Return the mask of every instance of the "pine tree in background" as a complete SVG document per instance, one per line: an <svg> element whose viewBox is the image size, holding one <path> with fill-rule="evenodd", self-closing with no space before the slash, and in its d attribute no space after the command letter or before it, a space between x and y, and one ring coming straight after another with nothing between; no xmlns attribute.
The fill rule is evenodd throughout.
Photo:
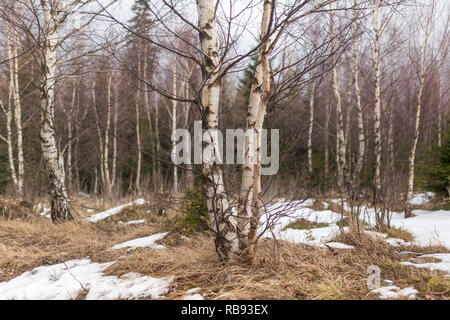
<svg viewBox="0 0 450 320"><path fill-rule="evenodd" d="M429 156L421 164L423 175L423 183L425 188L433 191L441 195L446 195L450 196L450 126L446 125L449 129L443 135L441 147L437 144L428 149ZM449 120L448 124L450 124Z"/></svg>

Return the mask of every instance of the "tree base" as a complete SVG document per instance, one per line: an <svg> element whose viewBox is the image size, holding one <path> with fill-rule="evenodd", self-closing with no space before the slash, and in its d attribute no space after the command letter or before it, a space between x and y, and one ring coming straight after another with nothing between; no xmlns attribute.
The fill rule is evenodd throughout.
<svg viewBox="0 0 450 320"><path fill-rule="evenodd" d="M74 219L70 211L68 199L64 197L57 197L51 199L51 214L52 222L55 223L59 223L66 222Z"/></svg>

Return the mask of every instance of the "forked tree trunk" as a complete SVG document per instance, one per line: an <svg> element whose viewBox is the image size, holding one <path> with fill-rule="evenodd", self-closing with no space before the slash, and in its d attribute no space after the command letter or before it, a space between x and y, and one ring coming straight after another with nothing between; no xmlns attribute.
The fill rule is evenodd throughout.
<svg viewBox="0 0 450 320"><path fill-rule="evenodd" d="M57 45L60 26L58 16L61 10L62 4L62 0L53 1L51 9L45 0L41 0L41 3L44 15L45 30L44 35L43 62L41 73L41 87L40 112L41 116L40 131L40 138L41 146L50 184L51 206L51 215L53 223L67 221L73 219L72 215L69 208L69 202L66 189L64 166L64 159L58 149L55 134L54 116L55 106L55 89L57 65Z"/></svg>
<svg viewBox="0 0 450 320"><path fill-rule="evenodd" d="M211 222L211 226L215 234L215 246L219 257L222 261L226 261L235 257L238 252L238 242L235 222L231 216L232 212L229 204L224 182L222 168L215 160L215 148L218 144L217 137L212 130L218 129L218 115L219 107L221 66L219 59L219 55L216 35L215 16L215 8L213 0L197 0L198 22L199 35L202 53L203 79L203 84L201 94L201 107L202 115L206 121L204 124L205 129L210 130L209 133L205 131L203 135L203 152L202 163L203 183L206 197L207 207Z"/></svg>
<svg viewBox="0 0 450 320"><path fill-rule="evenodd" d="M269 48L270 41L269 36L269 26L272 9L272 0L266 0L264 4L263 14L261 23L260 42L260 47L254 76L250 93L246 125L246 130L254 135L245 137L244 154L244 160L238 211L238 233L240 250L249 257L251 256L252 246L254 245L259 217L259 207L261 207L260 199L254 197L260 190L260 162L258 167L258 149L260 149L260 136L262 129L267 102L263 101L267 83L267 77L269 77L268 90L270 90L270 65L268 59L270 55Z"/></svg>

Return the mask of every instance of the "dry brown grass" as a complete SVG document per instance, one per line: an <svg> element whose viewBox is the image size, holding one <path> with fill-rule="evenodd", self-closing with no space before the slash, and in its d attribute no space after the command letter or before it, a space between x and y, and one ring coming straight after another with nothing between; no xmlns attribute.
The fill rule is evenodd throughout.
<svg viewBox="0 0 450 320"><path fill-rule="evenodd" d="M360 243L356 250L333 250L293 244L279 241L278 259L274 259L273 240L261 240L257 258L252 265L235 264L223 265L218 261L211 238L204 234L192 235L188 240L176 240L172 237L165 241L167 248L163 250L136 250L110 268L108 273L120 275L131 271L158 277L176 276L176 288L165 298L170 299L178 299L183 297L188 289L200 287L204 296L209 299L378 299L377 295L370 295L366 286L367 266L377 265L381 268L383 279L391 279L400 287L414 286L420 291L418 298L435 299L449 299L449 285L444 273L400 265L399 262L408 260L407 256L398 254L395 248L390 247L382 240L376 243ZM429 284L430 279L441 286L437 293ZM438 251L443 248L433 248L426 253Z"/></svg>
<svg viewBox="0 0 450 320"><path fill-rule="evenodd" d="M175 213L169 213L165 216L154 214L144 214L146 207L136 207L127 210L115 217L94 224L78 219L70 223L55 225L48 219L41 217L24 220L10 220L0 219L0 281L5 281L37 266L56 263L88 256L95 262L118 261L108 269L106 273L120 275L129 272L136 272L155 277L175 277L174 285L165 299L181 299L189 288L201 287L200 293L208 299L378 299L366 288L367 266L379 265L383 279L390 279L399 287L414 286L419 292L418 299L449 299L449 279L441 272L400 265L400 261L407 261L415 255L399 255L399 251L405 250L420 253L449 252L445 247L419 247L393 248L380 239L365 238L357 239L343 235L338 240L355 246L355 250L338 250L295 244L279 241L277 248L278 254L274 255L274 241L261 239L257 256L252 264L221 264L217 258L211 236L207 233L192 234L186 237L174 232L161 241L167 249L140 248L129 252L125 249L112 251L107 251L112 245L131 239L169 230L170 222ZM148 221L144 224L127 226L117 224L118 219L125 221L142 216Z"/></svg>
<svg viewBox="0 0 450 320"><path fill-rule="evenodd" d="M116 243L139 237L150 235L160 230L157 226L148 224L127 226L123 226L116 223L104 221L100 223L92 223L78 219L72 222L56 225L49 219L42 217L35 217L34 219L25 221L0 219L0 281L4 281L16 276L25 271L41 265L58 263L72 259L82 258L87 256L92 257L98 255ZM114 255L114 251L107 254Z"/></svg>

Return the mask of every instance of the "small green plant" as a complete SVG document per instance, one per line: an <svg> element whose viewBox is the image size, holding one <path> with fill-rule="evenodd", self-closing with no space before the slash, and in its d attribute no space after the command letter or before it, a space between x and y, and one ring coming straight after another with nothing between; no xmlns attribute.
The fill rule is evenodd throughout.
<svg viewBox="0 0 450 320"><path fill-rule="evenodd" d="M428 286L431 292L448 292L450 289L450 281L448 281L448 280L436 277L431 277L428 282Z"/></svg>
<svg viewBox="0 0 450 320"><path fill-rule="evenodd" d="M206 200L203 191L202 187L193 187L185 192L184 198L185 204L183 208L183 216L178 219L175 226L182 229L187 232L192 232L206 230L208 229L208 216Z"/></svg>

